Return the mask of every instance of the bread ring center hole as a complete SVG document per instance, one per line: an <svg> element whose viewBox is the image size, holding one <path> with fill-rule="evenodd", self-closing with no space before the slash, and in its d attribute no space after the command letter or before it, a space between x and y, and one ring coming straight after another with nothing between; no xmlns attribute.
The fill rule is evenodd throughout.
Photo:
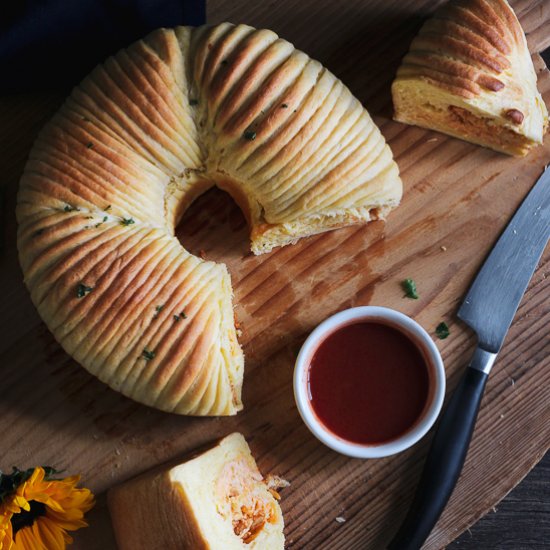
<svg viewBox="0 0 550 550"><path fill-rule="evenodd" d="M249 231L245 217L237 204L229 194L216 187L214 187L196 199L186 211L176 229L176 235L183 247L191 253L209 260L226 263L232 257L241 257L249 253Z"/></svg>

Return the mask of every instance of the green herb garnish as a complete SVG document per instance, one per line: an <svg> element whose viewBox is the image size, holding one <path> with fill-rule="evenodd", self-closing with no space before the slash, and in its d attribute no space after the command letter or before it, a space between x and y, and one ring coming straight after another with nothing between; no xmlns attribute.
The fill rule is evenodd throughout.
<svg viewBox="0 0 550 550"><path fill-rule="evenodd" d="M104 216L102 219L102 221L95 224L95 228L97 228L107 221L108 220L108 216Z"/></svg>
<svg viewBox="0 0 550 550"><path fill-rule="evenodd" d="M84 297L93 290L93 287L88 286L80 282L77 286L77 290L76 295L77 293L77 298L82 298Z"/></svg>
<svg viewBox="0 0 550 550"><path fill-rule="evenodd" d="M153 319L156 319L161 311L165 308L164 304L160 304L162 305L157 305L155 309L156 313L155 314L153 317Z"/></svg>
<svg viewBox="0 0 550 550"><path fill-rule="evenodd" d="M175 321L179 321L187 318L187 316L183 310L179 315L174 315L173 317Z"/></svg>
<svg viewBox="0 0 550 550"><path fill-rule="evenodd" d="M124 226L128 226L133 224L136 222L132 219L134 218L123 218L120 223Z"/></svg>
<svg viewBox="0 0 550 550"><path fill-rule="evenodd" d="M288 108L288 104L284 103L281 105L281 108L285 109Z"/></svg>
<svg viewBox="0 0 550 550"><path fill-rule="evenodd" d="M111 209L111 205L110 204L108 205L102 210L107 211Z"/></svg>
<svg viewBox="0 0 550 550"><path fill-rule="evenodd" d="M437 336L441 339L445 339L449 336L450 332L448 325L444 322L440 322L442 323L439 323L435 330Z"/></svg>
<svg viewBox="0 0 550 550"><path fill-rule="evenodd" d="M250 130L246 130L243 135L245 139L252 141L255 140L257 135L255 131Z"/></svg>
<svg viewBox="0 0 550 550"><path fill-rule="evenodd" d="M88 149L93 148L93 144L92 142L88 142L86 146Z"/></svg>
<svg viewBox="0 0 550 550"><path fill-rule="evenodd" d="M416 285L413 279L408 278L401 282L403 288L405 291L405 296L412 299L418 299L419 297L416 286Z"/></svg>
<svg viewBox="0 0 550 550"><path fill-rule="evenodd" d="M192 106L197 106L199 103L200 102L196 99L193 98L189 100L189 105Z"/></svg>
<svg viewBox="0 0 550 550"><path fill-rule="evenodd" d="M154 351L151 351L146 348L143 349L142 355L147 361L152 360L155 358L156 354Z"/></svg>
<svg viewBox="0 0 550 550"><path fill-rule="evenodd" d="M76 207L67 204L66 206L65 204L64 211L67 212L78 211L80 210Z"/></svg>

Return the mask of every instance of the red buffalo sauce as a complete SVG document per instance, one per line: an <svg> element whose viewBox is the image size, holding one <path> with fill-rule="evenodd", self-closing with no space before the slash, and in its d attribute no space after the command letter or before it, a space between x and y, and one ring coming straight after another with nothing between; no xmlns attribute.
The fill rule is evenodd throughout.
<svg viewBox="0 0 550 550"><path fill-rule="evenodd" d="M313 410L324 426L341 438L358 444L380 444L399 437L411 428L419 419L429 398L430 380L428 369L422 353L409 337L396 328L374 321L362 321L340 327L326 337L315 350L309 366L308 379L309 396Z"/></svg>

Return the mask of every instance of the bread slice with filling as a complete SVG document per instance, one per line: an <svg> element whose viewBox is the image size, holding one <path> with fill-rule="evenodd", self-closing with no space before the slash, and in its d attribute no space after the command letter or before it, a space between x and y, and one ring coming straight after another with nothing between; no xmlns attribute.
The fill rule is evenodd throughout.
<svg viewBox="0 0 550 550"><path fill-rule="evenodd" d="M284 550L283 517L278 501L279 495L275 489L289 484L278 478L270 476L265 480L259 471L245 439L240 433L233 433L223 439L214 447L177 466L159 472L149 473L110 490L108 494L108 502L119 550L280 550Z"/></svg>
<svg viewBox="0 0 550 550"><path fill-rule="evenodd" d="M392 87L395 120L439 131L513 156L524 156L534 147L542 143L548 120L547 108L537 88L537 79L523 30L510 5L504 0L460 0L443 5L423 26L413 42L398 71Z"/></svg>

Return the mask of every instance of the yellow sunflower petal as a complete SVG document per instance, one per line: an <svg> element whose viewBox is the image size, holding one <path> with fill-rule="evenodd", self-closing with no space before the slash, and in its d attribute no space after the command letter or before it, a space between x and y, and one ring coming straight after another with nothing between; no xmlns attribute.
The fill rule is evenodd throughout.
<svg viewBox="0 0 550 550"><path fill-rule="evenodd" d="M0 550L64 550L67 544L71 543L73 539L67 532L76 530L87 525L83 515L95 505L95 499L91 491L85 488L76 488L81 476L73 476L60 480L46 480L43 468L37 467L27 481L20 485L12 496L4 501L0 508ZM18 531L14 537L12 533L11 517L15 513L19 513L23 510L32 511L33 501L44 503L46 514L35 518L33 524Z"/></svg>
<svg viewBox="0 0 550 550"><path fill-rule="evenodd" d="M42 540L48 550L65 550L66 544L64 536L64 530L51 521L46 517L40 517L33 525L33 535Z"/></svg>
<svg viewBox="0 0 550 550"><path fill-rule="evenodd" d="M88 527L88 523L86 521L77 519L73 520L67 520L66 518L58 516L54 516L53 514L49 514L49 517L58 525L64 529L70 531L74 531L84 527Z"/></svg>
<svg viewBox="0 0 550 550"><path fill-rule="evenodd" d="M57 528L57 529L64 540L65 544L70 544L73 542L73 538L67 532L64 528L55 522L50 520L49 518L46 518L46 520L52 527L53 528Z"/></svg>
<svg viewBox="0 0 550 550"><path fill-rule="evenodd" d="M38 497L33 500L36 500L42 502L48 507L51 509L61 513L65 512L64 507L60 505L58 501L51 497L47 495L43 496L44 495L39 495Z"/></svg>
<svg viewBox="0 0 550 550"><path fill-rule="evenodd" d="M14 502L15 495L10 495L12 496L7 497L4 501L0 507L0 517L5 516L11 518L12 513L17 513L20 511L20 507Z"/></svg>
<svg viewBox="0 0 550 550"><path fill-rule="evenodd" d="M62 479L61 481L62 483L67 484L71 486L71 488L75 486L80 480L81 476L79 475L74 475L69 477Z"/></svg>
<svg viewBox="0 0 550 550"><path fill-rule="evenodd" d="M43 481L45 476L45 472L43 468L39 466L34 468L34 470L29 479L26 483L30 485L34 485Z"/></svg>
<svg viewBox="0 0 550 550"><path fill-rule="evenodd" d="M13 550L49 550L45 546L42 540L34 536L30 527L24 527L17 532L14 537L14 541Z"/></svg>
<svg viewBox="0 0 550 550"><path fill-rule="evenodd" d="M11 550L13 546L13 538L12 527L10 519L6 516L2 516L0 520L0 550Z"/></svg>
<svg viewBox="0 0 550 550"><path fill-rule="evenodd" d="M14 495L12 502L12 506L15 506L19 509L13 510L12 509L13 513L17 513L22 509L26 511L30 511L30 505L26 498L22 496L18 495Z"/></svg>

